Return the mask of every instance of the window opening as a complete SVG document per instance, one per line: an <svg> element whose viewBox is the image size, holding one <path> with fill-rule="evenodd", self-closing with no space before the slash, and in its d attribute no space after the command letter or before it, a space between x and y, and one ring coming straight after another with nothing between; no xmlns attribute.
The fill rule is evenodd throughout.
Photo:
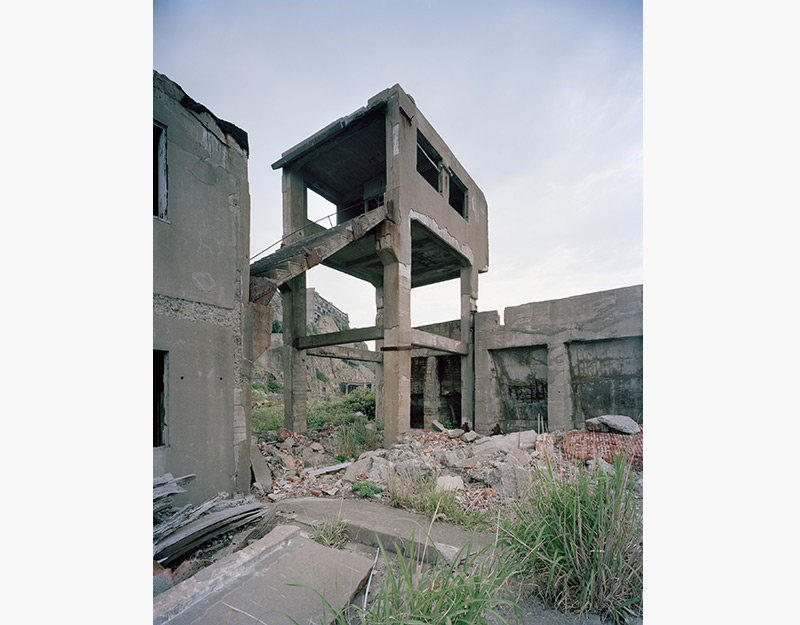
<svg viewBox="0 0 800 625"><path fill-rule="evenodd" d="M417 170L424 179L438 192L440 192L440 184L441 158L418 131L417 142Z"/></svg>
<svg viewBox="0 0 800 625"><path fill-rule="evenodd" d="M153 350L153 447L165 446L166 442L166 388L168 352L159 350Z"/></svg>
<svg viewBox="0 0 800 625"><path fill-rule="evenodd" d="M454 174L450 173L449 188L449 196L448 201L451 207L455 209L462 217L467 218L467 192L466 188Z"/></svg>
<svg viewBox="0 0 800 625"><path fill-rule="evenodd" d="M163 220L167 220L167 177L166 154L166 129L159 124L154 122L153 127L153 216Z"/></svg>

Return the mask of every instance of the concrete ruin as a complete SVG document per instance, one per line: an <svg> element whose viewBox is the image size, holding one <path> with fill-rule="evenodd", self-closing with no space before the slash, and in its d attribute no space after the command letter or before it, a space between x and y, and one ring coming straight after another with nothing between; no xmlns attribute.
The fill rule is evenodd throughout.
<svg viewBox="0 0 800 625"><path fill-rule="evenodd" d="M250 367L254 354L267 348L272 309L248 303L250 203L247 172L249 150L246 132L218 118L166 77L154 71L153 75L154 183L153 222L153 368L154 413L153 474L197 475L196 485L185 497L194 504L221 492L250 491L251 384Z"/></svg>
<svg viewBox="0 0 800 625"><path fill-rule="evenodd" d="M305 432L309 389L306 357L374 363L377 418L383 422L387 447L412 428L430 428L434 420L489 434L496 424L504 431L580 429L585 419L613 412L642 422L642 286L637 286L506 308L502 325L497 311L477 313L478 275L488 270L488 210L485 196L399 84L376 95L364 107L340 119L284 153L272 167L283 172L283 238L280 250L249 264L250 209L247 167L249 149L246 132L212 114L166 77L154 71L153 345L154 367L154 474L198 475L196 486L185 497L195 504L221 492L249 492L250 484L252 366L270 346L274 294L282 292L282 358L286 428ZM306 288L306 272L319 263L371 283L375 290L375 326L351 329L344 312ZM411 326L411 289L457 278L460 283L460 319L421 327ZM336 224L328 228L308 220L307 189L312 190L336 205ZM338 328L310 334L306 327L323 315L346 321ZM370 384L360 378L345 387L344 392ZM374 339L375 351L357 347Z"/></svg>
<svg viewBox="0 0 800 625"><path fill-rule="evenodd" d="M474 424L473 385L474 359L472 333L478 293L478 273L488 271L487 205L484 195L404 90L398 84L372 97L366 106L335 122L284 153L272 167L283 171L283 237L281 250L253 263L249 269L254 289L265 294L281 289L283 296L285 426L300 433L306 430L306 354L376 362L376 414L384 426L384 438L388 445L411 427L411 379L412 349L419 348L457 357L461 374L460 420ZM376 325L307 337L306 271L320 263L373 284L376 295ZM411 327L411 288L459 278L461 310L458 332L452 337ZM309 188L336 206L336 225L328 229L308 219L307 194ZM376 340L375 352L345 348L345 343Z"/></svg>

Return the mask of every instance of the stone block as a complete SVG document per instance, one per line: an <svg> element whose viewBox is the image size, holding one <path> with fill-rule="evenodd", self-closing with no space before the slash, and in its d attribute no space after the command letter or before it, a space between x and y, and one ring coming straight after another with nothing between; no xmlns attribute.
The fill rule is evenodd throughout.
<svg viewBox="0 0 800 625"><path fill-rule="evenodd" d="M444 475L437 478L437 489L448 491L464 490L465 487L462 479L458 476L448 476Z"/></svg>

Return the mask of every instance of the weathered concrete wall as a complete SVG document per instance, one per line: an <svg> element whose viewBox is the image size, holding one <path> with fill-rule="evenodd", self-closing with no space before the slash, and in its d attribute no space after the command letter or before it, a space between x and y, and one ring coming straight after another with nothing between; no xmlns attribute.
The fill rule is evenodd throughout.
<svg viewBox="0 0 800 625"><path fill-rule="evenodd" d="M221 491L249 491L250 399L250 363L253 358L253 324L264 324L264 316L249 311L249 236L250 206L247 171L248 152L245 132L217 118L186 95L180 87L155 71L153 77L153 117L166 134L166 216L153 218L153 342L154 350L167 351L165 444L154 448L154 474L169 472L176 476L195 472L198 477L184 497L186 502L199 502Z"/></svg>
<svg viewBox="0 0 800 625"><path fill-rule="evenodd" d="M505 325L500 325L498 312L479 313L475 324L476 380L475 430L486 433L498 422L507 432L538 427L539 417L550 431L582 427L584 419L603 414L625 414L641 422L643 413L642 398L643 369L642 364L642 285L505 308Z"/></svg>
<svg viewBox="0 0 800 625"><path fill-rule="evenodd" d="M585 418L611 413L625 414L641 422L643 413L642 396L643 370L642 363L643 311L642 285L560 299L531 303L504 309L505 324L501 325L496 311L478 314L475 326L476 431L488 433L497 422L507 431L538 427L539 416L550 431L582 427Z"/></svg>

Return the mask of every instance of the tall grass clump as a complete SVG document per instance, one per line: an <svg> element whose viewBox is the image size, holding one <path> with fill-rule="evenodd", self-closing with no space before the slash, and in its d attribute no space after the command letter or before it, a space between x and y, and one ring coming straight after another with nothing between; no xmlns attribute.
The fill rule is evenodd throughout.
<svg viewBox="0 0 800 625"><path fill-rule="evenodd" d="M472 553L472 540L467 543L450 564L439 564L432 567L423 565L425 554L415 554L413 535L407 557L397 552L395 566L387 564L386 574L369 608L350 605L336 612L321 594L317 593L323 602L324 612L319 623L342 625L397 625L404 624L455 625L486 625L490 623L508 623L505 614L517 612L516 604L509 598L505 590L512 573L510 569L488 552L488 547L477 553ZM381 546L382 557L388 564L386 550Z"/></svg>
<svg viewBox="0 0 800 625"><path fill-rule="evenodd" d="M623 456L616 456L613 470L591 473L581 469L576 476L567 474L557 478L548 462L547 470L538 471L528 495L523 502L513 507L513 513L501 523L501 541L506 555L518 570L522 584L545 600L566 611L600 613L620 623L629 616L642 614L643 575L642 512L631 487L630 467Z"/></svg>

